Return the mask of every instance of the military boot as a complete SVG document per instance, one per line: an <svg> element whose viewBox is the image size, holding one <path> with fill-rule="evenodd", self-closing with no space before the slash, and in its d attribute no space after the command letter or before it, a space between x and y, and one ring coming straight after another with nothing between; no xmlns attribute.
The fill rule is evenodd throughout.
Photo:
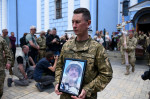
<svg viewBox="0 0 150 99"><path fill-rule="evenodd" d="M132 72L136 71L135 70L135 66L132 66Z"/></svg>
<svg viewBox="0 0 150 99"><path fill-rule="evenodd" d="M126 71L125 75L129 75L131 73L129 72L130 66L128 64L126 67Z"/></svg>

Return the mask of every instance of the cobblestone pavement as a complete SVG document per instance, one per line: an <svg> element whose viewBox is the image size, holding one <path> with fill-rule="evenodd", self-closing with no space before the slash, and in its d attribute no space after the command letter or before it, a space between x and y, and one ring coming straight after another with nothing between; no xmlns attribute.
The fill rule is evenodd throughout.
<svg viewBox="0 0 150 99"><path fill-rule="evenodd" d="M113 70L113 78L106 88L101 92L98 92L98 98L96 99L148 99L148 93L150 90L150 82L149 80L143 81L141 78L141 76L144 72L145 71L149 69L149 67L145 65L146 63L146 61L142 60L137 60L136 63L136 69L134 73L130 72L130 75L126 76L124 75L125 69L125 65L121 65L121 62L120 58L117 58L111 57L110 60ZM24 87L16 86L13 84L12 83L12 87L8 88L6 84L7 82L5 79L4 94L2 98L3 99L59 99L59 95L58 97L54 92L54 87L52 87L49 89L43 92L39 92L35 86L35 82L33 81L28 87ZM6 79L11 76L8 75L8 71L6 71L7 76ZM16 78L15 76L14 78Z"/></svg>

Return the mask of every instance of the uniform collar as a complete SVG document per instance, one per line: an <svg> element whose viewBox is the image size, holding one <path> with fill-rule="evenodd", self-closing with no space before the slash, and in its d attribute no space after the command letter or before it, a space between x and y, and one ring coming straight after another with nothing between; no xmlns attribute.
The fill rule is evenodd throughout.
<svg viewBox="0 0 150 99"><path fill-rule="evenodd" d="M71 50L76 51L74 52L85 51L89 49L89 44L90 46L89 41L91 41L91 39L92 39L90 35L89 36L89 37L85 44L84 45L84 46L78 49L76 45L76 41L77 37L74 39L71 45Z"/></svg>

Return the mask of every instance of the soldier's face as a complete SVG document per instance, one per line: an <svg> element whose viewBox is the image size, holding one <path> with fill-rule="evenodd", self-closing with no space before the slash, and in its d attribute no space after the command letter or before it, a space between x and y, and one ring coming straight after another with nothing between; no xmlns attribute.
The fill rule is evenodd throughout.
<svg viewBox="0 0 150 99"><path fill-rule="evenodd" d="M8 34L8 30L5 30L3 33L4 36L7 36Z"/></svg>
<svg viewBox="0 0 150 99"><path fill-rule="evenodd" d="M72 20L72 26L74 31L77 36L85 36L83 35L88 33L88 28L91 23L91 21L90 20L86 21L83 17L82 13L80 14L74 14Z"/></svg>
<svg viewBox="0 0 150 99"><path fill-rule="evenodd" d="M74 81L76 81L77 80L79 76L78 69L76 67L72 67L72 69L71 67L68 73L69 77L70 78Z"/></svg>
<svg viewBox="0 0 150 99"><path fill-rule="evenodd" d="M131 39L133 37L133 33L129 33L129 38Z"/></svg>
<svg viewBox="0 0 150 99"><path fill-rule="evenodd" d="M36 28L33 28L31 29L30 30L31 33L36 33Z"/></svg>

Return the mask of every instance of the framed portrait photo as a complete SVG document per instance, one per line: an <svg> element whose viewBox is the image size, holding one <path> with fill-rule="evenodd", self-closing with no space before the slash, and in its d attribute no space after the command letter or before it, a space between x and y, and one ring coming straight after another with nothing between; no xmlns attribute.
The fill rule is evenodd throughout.
<svg viewBox="0 0 150 99"><path fill-rule="evenodd" d="M64 68L63 66L63 71L61 77L61 78L58 89L59 89L60 93L61 92L67 93L72 95L77 96L81 93L82 83L84 75L86 65L87 61L86 60L82 60L76 59L66 58L65 61Z"/></svg>

